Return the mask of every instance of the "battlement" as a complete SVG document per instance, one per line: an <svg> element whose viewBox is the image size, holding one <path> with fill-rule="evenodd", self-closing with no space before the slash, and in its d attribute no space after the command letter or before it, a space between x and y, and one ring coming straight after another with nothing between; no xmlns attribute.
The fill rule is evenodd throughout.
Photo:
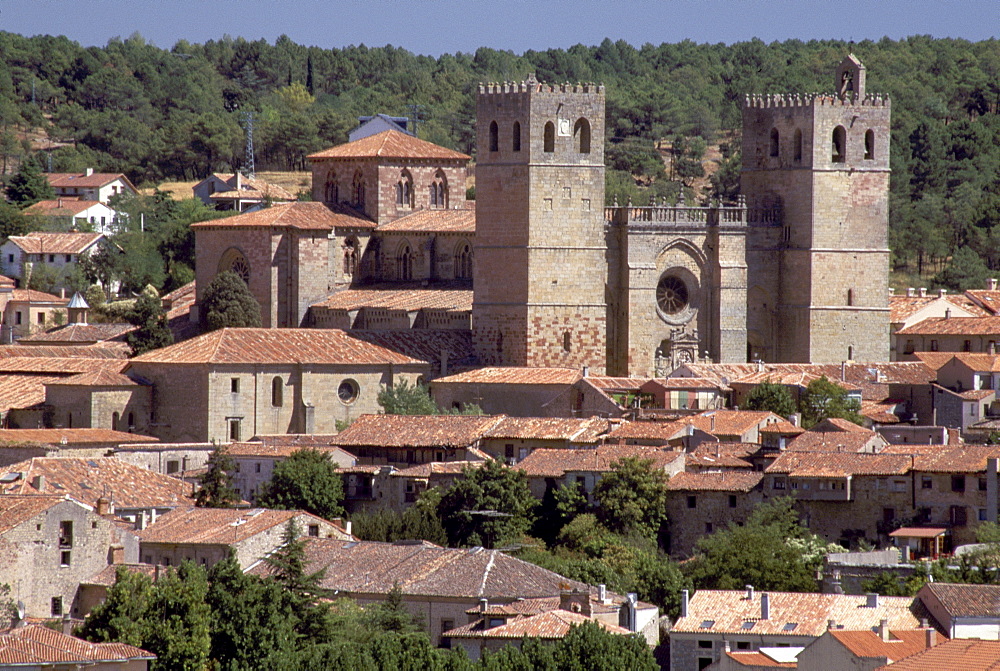
<svg viewBox="0 0 1000 671"><path fill-rule="evenodd" d="M503 82L479 83L479 95L489 95L526 93L541 94L561 94L570 93L603 95L605 91L604 84L586 83L576 83L550 84L539 82L532 73L526 80L518 82Z"/></svg>
<svg viewBox="0 0 1000 671"><path fill-rule="evenodd" d="M800 108L804 109L827 106L832 107L836 106L845 107L861 106L866 107L890 107L891 102L888 96L881 94L870 94L862 98L858 96L841 96L830 94L812 93L808 94L749 94L745 96L744 108Z"/></svg>

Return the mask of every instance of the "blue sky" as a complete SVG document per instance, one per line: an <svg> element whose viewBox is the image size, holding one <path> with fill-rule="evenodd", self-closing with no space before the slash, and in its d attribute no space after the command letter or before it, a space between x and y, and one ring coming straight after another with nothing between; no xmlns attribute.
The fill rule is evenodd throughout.
<svg viewBox="0 0 1000 671"><path fill-rule="evenodd" d="M596 45L606 37L636 44L684 41L733 43L757 37L767 42L789 39L897 39L916 34L979 40L1000 36L1000 1L991 0L627 0L606 3L593 0L325 0L35 0L0 0L0 29L25 35L48 34L65 35L82 44L103 46L111 37L127 37L137 31L155 45L169 49L179 38L198 43L228 35L270 41L285 33L296 43L331 48L363 43L369 46L396 45L420 54L471 52L482 45L521 53L528 49L565 48L575 44Z"/></svg>

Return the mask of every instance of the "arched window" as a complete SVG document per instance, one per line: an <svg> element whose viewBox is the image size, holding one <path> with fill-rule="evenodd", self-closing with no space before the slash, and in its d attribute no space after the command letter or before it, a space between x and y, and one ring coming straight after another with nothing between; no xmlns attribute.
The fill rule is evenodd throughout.
<svg viewBox="0 0 1000 671"><path fill-rule="evenodd" d="M411 173L407 170L403 170L400 175L395 187L396 205L401 208L407 209L413 207L413 179Z"/></svg>
<svg viewBox="0 0 1000 671"><path fill-rule="evenodd" d="M770 146L769 155L772 157L779 157L779 132L776 128L772 128L770 132Z"/></svg>
<svg viewBox="0 0 1000 671"><path fill-rule="evenodd" d="M396 259L397 279L405 281L411 280L413 275L413 255L410 247L408 243L404 242L400 246L397 253Z"/></svg>
<svg viewBox="0 0 1000 671"><path fill-rule="evenodd" d="M472 279L472 251L468 242L463 242L459 244L455 257L455 277L458 279Z"/></svg>
<svg viewBox="0 0 1000 671"><path fill-rule="evenodd" d="M120 415L118 412L114 412L112 416L112 423L111 430L118 430L120 422Z"/></svg>
<svg viewBox="0 0 1000 671"><path fill-rule="evenodd" d="M336 204L335 203L339 202L339 185L334 175L328 176L324 191L324 202Z"/></svg>
<svg viewBox="0 0 1000 671"><path fill-rule="evenodd" d="M358 244L355 238L347 238L343 245L343 273L347 276L353 276L357 274L358 262Z"/></svg>
<svg viewBox="0 0 1000 671"><path fill-rule="evenodd" d="M271 391L271 403L272 407L283 407L283 388L284 384L282 378L276 375L272 380Z"/></svg>
<svg viewBox="0 0 1000 671"><path fill-rule="evenodd" d="M491 121L489 129L489 151L493 152L497 152L499 143L498 134L498 125L496 121Z"/></svg>
<svg viewBox="0 0 1000 671"><path fill-rule="evenodd" d="M874 151L875 141L874 132L872 129L868 129L865 134L864 141L865 150L864 155L864 160L872 160L874 157Z"/></svg>
<svg viewBox="0 0 1000 671"><path fill-rule="evenodd" d="M589 154L591 150L591 128L589 122L586 118L581 118L576 121L574 128L574 139L576 148L579 153Z"/></svg>
<svg viewBox="0 0 1000 671"><path fill-rule="evenodd" d="M564 351L568 352L571 351L571 335L570 331L563 332L563 342L562 344Z"/></svg>
<svg viewBox="0 0 1000 671"><path fill-rule="evenodd" d="M521 152L521 126L519 122L515 121L513 125L512 132L512 150L515 152Z"/></svg>
<svg viewBox="0 0 1000 671"><path fill-rule="evenodd" d="M218 268L219 273L231 271L237 274L248 286L250 278L250 269L249 264L244 254L238 249L234 247L227 250L221 257Z"/></svg>
<svg viewBox="0 0 1000 671"><path fill-rule="evenodd" d="M802 132L800 129L796 129L794 136L794 161L801 161L802 159L803 148L802 145Z"/></svg>
<svg viewBox="0 0 1000 671"><path fill-rule="evenodd" d="M842 126L837 126L834 130L832 136L832 161L836 163L841 163L845 162L846 138L846 129Z"/></svg>
<svg viewBox="0 0 1000 671"><path fill-rule="evenodd" d="M448 205L448 197L447 178L442 170L438 170L434 176L434 180L429 188L430 194L430 207L440 209L447 209Z"/></svg>
<svg viewBox="0 0 1000 671"><path fill-rule="evenodd" d="M353 205L360 208L364 208L366 195L364 179L360 170L355 173L352 184L353 200Z"/></svg>
<svg viewBox="0 0 1000 671"><path fill-rule="evenodd" d="M543 151L549 153L554 152L555 134L555 125L550 121L544 125L543 142Z"/></svg>
<svg viewBox="0 0 1000 671"><path fill-rule="evenodd" d="M849 288L847 291L847 305L849 306L853 306L854 304L854 296L853 289Z"/></svg>
<svg viewBox="0 0 1000 671"><path fill-rule="evenodd" d="M134 430L135 424L134 417L134 413L130 412L127 417L128 421L128 431L130 432Z"/></svg>

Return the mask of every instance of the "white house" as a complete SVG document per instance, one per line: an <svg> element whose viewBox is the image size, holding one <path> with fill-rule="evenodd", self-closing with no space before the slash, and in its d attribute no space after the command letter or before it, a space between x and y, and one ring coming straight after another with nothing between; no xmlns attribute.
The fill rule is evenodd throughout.
<svg viewBox="0 0 1000 671"><path fill-rule="evenodd" d="M137 190L124 174L118 173L95 173L92 168L88 168L82 173L45 173L46 177L58 196L79 198L83 200L97 201L107 204L111 197L125 193L137 194Z"/></svg>
<svg viewBox="0 0 1000 671"><path fill-rule="evenodd" d="M105 204L98 201L84 200L68 197L51 200L44 200L34 204L23 211L25 216L45 217L65 223L66 227L82 231L91 231L107 234L115 232L115 221L117 213Z"/></svg>
<svg viewBox="0 0 1000 671"><path fill-rule="evenodd" d="M0 248L0 266L4 275L19 281L27 275L30 263L32 269L38 265L48 267L64 277L71 272L82 256L88 256L96 251L99 243L105 236L101 233L45 232L34 231L24 236L11 236Z"/></svg>

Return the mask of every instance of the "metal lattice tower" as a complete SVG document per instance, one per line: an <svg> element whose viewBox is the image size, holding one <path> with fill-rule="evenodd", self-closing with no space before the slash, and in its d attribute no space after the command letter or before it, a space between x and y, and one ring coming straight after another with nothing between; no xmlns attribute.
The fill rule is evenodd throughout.
<svg viewBox="0 0 1000 671"><path fill-rule="evenodd" d="M244 171L249 178L255 178L255 168L253 138L253 116L252 112L245 112L242 116L246 134L245 160Z"/></svg>

